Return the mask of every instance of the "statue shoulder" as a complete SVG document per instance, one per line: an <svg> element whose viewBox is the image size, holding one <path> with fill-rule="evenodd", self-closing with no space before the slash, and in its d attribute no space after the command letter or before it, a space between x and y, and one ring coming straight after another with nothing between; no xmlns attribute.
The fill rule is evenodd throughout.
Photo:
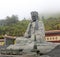
<svg viewBox="0 0 60 57"><path fill-rule="evenodd" d="M41 22L43 21L38 21Z"/></svg>

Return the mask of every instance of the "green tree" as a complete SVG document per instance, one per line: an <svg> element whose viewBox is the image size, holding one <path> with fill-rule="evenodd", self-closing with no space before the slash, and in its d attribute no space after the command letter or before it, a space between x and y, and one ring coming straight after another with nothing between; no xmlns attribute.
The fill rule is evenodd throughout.
<svg viewBox="0 0 60 57"><path fill-rule="evenodd" d="M5 22L6 20L6 25L9 25L14 24L18 22L18 16L14 15L10 16L12 17L7 16Z"/></svg>

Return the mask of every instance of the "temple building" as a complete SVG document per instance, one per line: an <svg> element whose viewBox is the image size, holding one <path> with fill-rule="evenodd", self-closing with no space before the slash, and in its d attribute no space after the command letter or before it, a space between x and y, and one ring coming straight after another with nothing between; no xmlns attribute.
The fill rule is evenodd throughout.
<svg viewBox="0 0 60 57"><path fill-rule="evenodd" d="M16 37L9 36L5 35L5 36L2 37L4 38L0 38L0 46L8 46L15 43L15 41Z"/></svg>
<svg viewBox="0 0 60 57"><path fill-rule="evenodd" d="M45 37L46 41L50 42L59 43L60 43L60 30L48 30L50 31L45 31Z"/></svg>
<svg viewBox="0 0 60 57"><path fill-rule="evenodd" d="M49 42L58 43L60 43L60 30L48 30L50 31L45 31L45 40ZM9 36L5 35L5 36L2 37L4 38L0 38L0 46L8 45L16 43L15 42L16 37Z"/></svg>

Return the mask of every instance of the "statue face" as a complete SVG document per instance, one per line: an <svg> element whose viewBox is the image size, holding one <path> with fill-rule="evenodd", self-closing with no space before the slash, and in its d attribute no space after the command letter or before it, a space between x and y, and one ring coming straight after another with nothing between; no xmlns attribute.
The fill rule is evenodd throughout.
<svg viewBox="0 0 60 57"><path fill-rule="evenodd" d="M38 19L38 12L34 11L35 12L31 12L31 16L33 21L39 20Z"/></svg>
<svg viewBox="0 0 60 57"><path fill-rule="evenodd" d="M36 16L32 16L32 20L35 21L36 21Z"/></svg>

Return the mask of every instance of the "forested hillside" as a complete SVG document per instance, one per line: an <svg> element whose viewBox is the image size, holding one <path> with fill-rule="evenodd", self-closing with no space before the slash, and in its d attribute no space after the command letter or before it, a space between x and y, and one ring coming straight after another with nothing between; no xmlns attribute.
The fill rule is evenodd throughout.
<svg viewBox="0 0 60 57"><path fill-rule="evenodd" d="M47 19L42 20L44 21L45 29L46 30L60 30L60 18L55 18L51 17Z"/></svg>
<svg viewBox="0 0 60 57"><path fill-rule="evenodd" d="M10 17L8 17L4 20L0 20L0 35L5 35L6 34L12 36L23 36L27 28L29 21L30 20L24 20L26 19L19 21L19 18L17 16L13 15Z"/></svg>
<svg viewBox="0 0 60 57"><path fill-rule="evenodd" d="M22 19L24 20L19 21L19 20L18 16L14 15L10 16L12 17L7 16L5 20L0 20L0 35L5 35L5 34L13 36L23 36L25 32L30 21L31 20ZM51 18L43 19L42 17L42 19L44 23L45 28L46 32L48 30L60 30L60 18L56 18L50 17Z"/></svg>

